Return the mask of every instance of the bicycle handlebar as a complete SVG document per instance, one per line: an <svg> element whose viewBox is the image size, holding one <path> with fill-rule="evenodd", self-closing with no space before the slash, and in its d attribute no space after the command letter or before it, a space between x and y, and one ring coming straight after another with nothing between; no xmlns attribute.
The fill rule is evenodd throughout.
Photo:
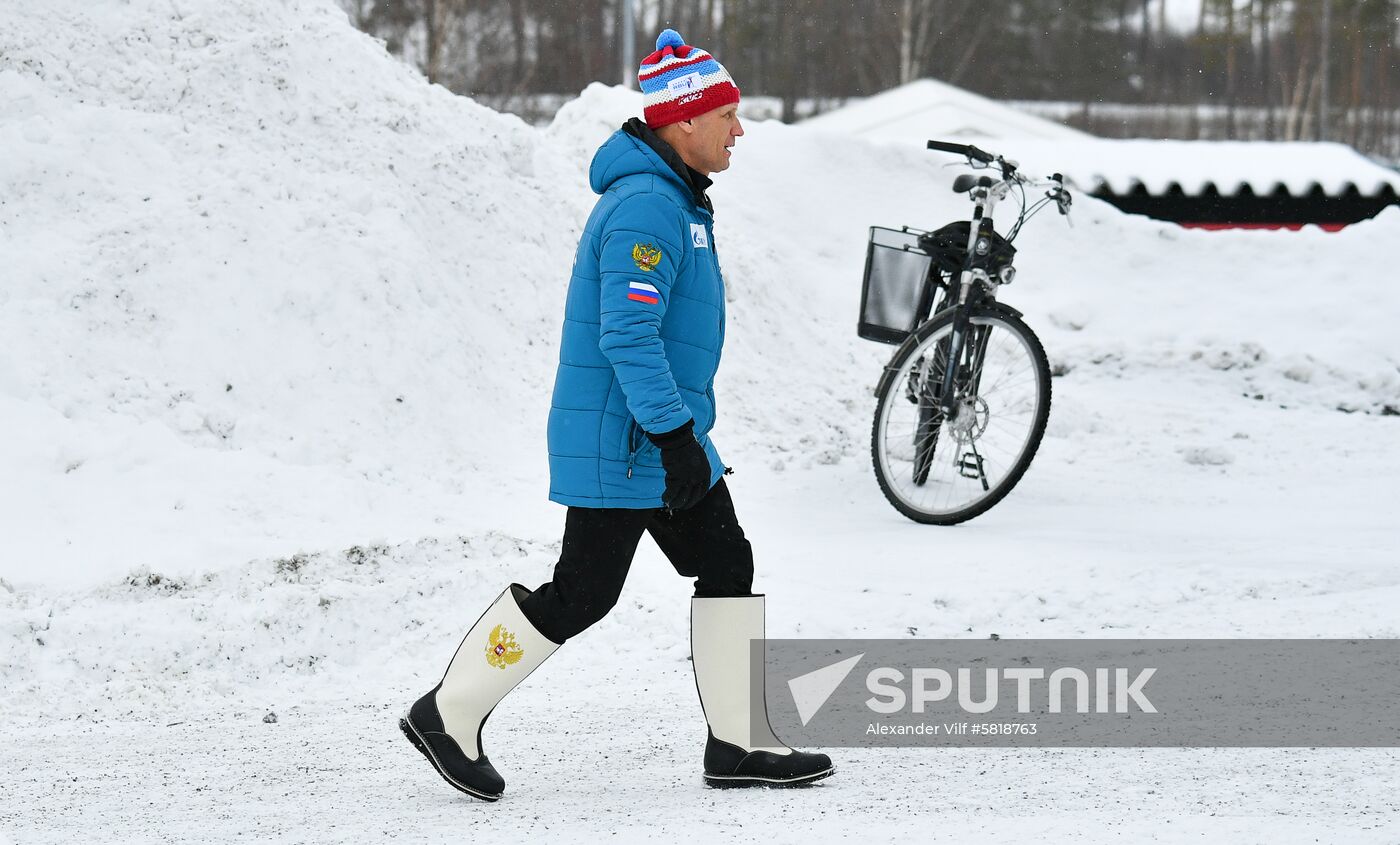
<svg viewBox="0 0 1400 845"><path fill-rule="evenodd" d="M928 140L927 149L942 151L961 155L990 164L995 163L997 159L993 155L974 146L933 140Z"/></svg>
<svg viewBox="0 0 1400 845"><path fill-rule="evenodd" d="M1046 196L1055 201L1061 215L1067 215L1073 198L1064 187L1064 179L1061 173L1054 173L1045 181L1029 179L1017 172L1017 163L984 151L975 146L943 141L927 140L927 149L966 156L970 160L979 161L987 165L999 165L1007 182L1016 182L1022 185L1039 186L1051 185L1052 189Z"/></svg>

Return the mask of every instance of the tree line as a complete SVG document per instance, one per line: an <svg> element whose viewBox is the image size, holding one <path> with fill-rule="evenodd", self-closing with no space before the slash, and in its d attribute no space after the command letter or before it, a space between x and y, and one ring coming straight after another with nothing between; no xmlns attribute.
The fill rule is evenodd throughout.
<svg viewBox="0 0 1400 845"><path fill-rule="evenodd" d="M800 117L799 104L867 96L926 75L999 99L1054 101L1093 104L1214 107L1213 135L1281 140L1327 138L1349 142L1363 150L1387 152L1397 144L1400 74L1396 59L1400 0L1202 0L1197 18L1188 27L1169 21L1163 0L631 0L341 0L355 25L385 41L389 49L453 91L491 101L538 102L537 95L573 95L591 81L626 82L636 68L623 69L623 8L632 7L636 26L632 57L646 56L659 29L668 25L721 58L746 93L778 97L784 121Z"/></svg>

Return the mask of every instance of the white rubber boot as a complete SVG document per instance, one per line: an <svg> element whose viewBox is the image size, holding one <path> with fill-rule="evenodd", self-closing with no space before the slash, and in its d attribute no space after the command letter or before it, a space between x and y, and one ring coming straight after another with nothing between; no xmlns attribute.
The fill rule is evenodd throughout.
<svg viewBox="0 0 1400 845"><path fill-rule="evenodd" d="M506 784L481 750L481 727L498 702L555 651L559 646L539 633L520 611L519 601L530 594L530 590L513 583L494 601L467 634L452 659L440 684L413 705L408 715L400 720L400 729L451 786L463 792L488 801L499 800Z"/></svg>
<svg viewBox="0 0 1400 845"><path fill-rule="evenodd" d="M762 685L753 690L750 666L750 640L764 640L764 596L692 599L692 655L698 690L709 728L705 757L705 780L713 786L788 785L803 784L829 776L835 771L828 755L799 752L785 745L773 733L766 714L766 703L758 709L762 720L751 724L752 698L765 696Z"/></svg>

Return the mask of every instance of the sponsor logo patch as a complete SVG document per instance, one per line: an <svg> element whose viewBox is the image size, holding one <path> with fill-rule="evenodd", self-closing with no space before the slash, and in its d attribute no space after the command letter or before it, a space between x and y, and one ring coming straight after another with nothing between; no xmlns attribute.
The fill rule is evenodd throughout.
<svg viewBox="0 0 1400 845"><path fill-rule="evenodd" d="M489 643L485 651L486 661L493 667L504 670L509 665L519 662L524 654L523 649L517 642L515 636L502 625L497 625L492 630L489 636Z"/></svg>
<svg viewBox="0 0 1400 845"><path fill-rule="evenodd" d="M698 92L681 98L676 102L683 105L699 100L703 96L703 92Z"/></svg>
<svg viewBox="0 0 1400 845"><path fill-rule="evenodd" d="M707 230L703 224L699 224L691 223L690 226L692 242L695 248L708 248L709 244Z"/></svg>
<svg viewBox="0 0 1400 845"><path fill-rule="evenodd" d="M684 93L699 90L702 86L701 74L697 72L693 72L668 81L667 86L669 92L674 93Z"/></svg>
<svg viewBox="0 0 1400 845"><path fill-rule="evenodd" d="M633 247L632 258L640 270L650 273L659 264L663 257L661 250L652 244L644 244L638 243Z"/></svg>
<svg viewBox="0 0 1400 845"><path fill-rule="evenodd" d="M653 286L644 282L634 281L629 284L628 299L641 302L648 304L659 304L659 291Z"/></svg>

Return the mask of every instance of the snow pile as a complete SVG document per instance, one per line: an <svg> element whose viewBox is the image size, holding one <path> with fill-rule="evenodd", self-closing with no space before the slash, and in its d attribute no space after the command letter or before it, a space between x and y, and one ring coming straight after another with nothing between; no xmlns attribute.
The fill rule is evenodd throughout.
<svg viewBox="0 0 1400 845"><path fill-rule="evenodd" d="M578 231L593 199L582 176L595 146L637 107L637 94L594 84L543 132L421 82L324 2L63 2L9 15L0 34L0 139L9 153L0 165L7 284L0 296L0 399L8 426L0 454L17 482L0 494L0 511L23 514L0 568L11 581L104 579L140 567L178 576L306 548L498 528L544 540L556 531L558 512L544 503L543 425L557 349L559 306ZM1019 241L1022 275L1004 297L1029 315L1061 372L1076 378L1212 372L1221 395L1372 413L1400 407L1400 356L1389 324L1400 294L1372 269L1375 244L1395 241L1400 211L1341 233L1199 233L1129 216L1082 197L1071 229L1051 213L1032 223ZM764 122L750 125L729 170L716 180L717 246L729 283L731 330L719 384L721 450L742 473L769 474L866 460L871 388L890 349L856 340L852 331L868 224L935 226L966 213L966 200L947 192L950 157ZM1072 395L1051 434L1094 424L1074 413ZM1021 147L1055 167L1059 147Z"/></svg>
<svg viewBox="0 0 1400 845"><path fill-rule="evenodd" d="M802 126L826 132L852 134L873 141L924 141L932 139L979 143L1003 139L1043 139L1061 141L1091 138L1086 133L1055 121L1043 119L936 79L927 78L917 80L816 116L803 122Z"/></svg>
<svg viewBox="0 0 1400 845"><path fill-rule="evenodd" d="M5 608L0 638L27 648L5 650L6 709L12 716L28 712L42 700L54 716L116 717L180 710L171 703L190 698L208 703L286 687L287 679L369 675L380 685L407 684L419 667L394 660L397 653L437 653L461 635L459 612L462 594L494 596L512 578L533 570L544 578L559 549L490 533L478 536L423 540L398 546L364 545L333 553L310 553L257 561L245 567L185 578L138 570L120 582L51 603L29 594L0 594L0 606ZM71 672L96 694L54 700L45 692L55 670ZM114 629L124 632L119 642L95 648Z"/></svg>
<svg viewBox="0 0 1400 845"><path fill-rule="evenodd" d="M19 581L59 578L88 582L140 567L180 574L357 540L500 528L543 539L555 531L558 513L544 503L543 425L557 349L559 305L577 235L592 200L582 175L597 144L637 107L636 94L594 84L542 132L423 83L324 3L148 3L57 3L11 16L1 35L3 242L9 281L0 297L0 394L8 429L0 454L19 482L0 493L0 511L26 514L0 563L0 576ZM1365 265L1327 279L1326 296L1367 308L1318 308L1319 253L1361 257L1400 226L1396 212L1345 233L1190 233L1080 199L1073 230L1051 215L1034 222L1020 240L1022 276L1005 297L1028 313L1063 372L1200 369L1228 373L1234 395L1367 412L1400 407L1400 383L1388 320L1396 292ZM776 472L866 459L870 388L888 351L852 334L867 225L935 226L966 213L965 201L947 192L949 157L766 123L750 124L730 170L716 180L717 245L729 283L731 331L719 383L721 450L740 471ZM1038 153L1054 168L1059 148Z"/></svg>
<svg viewBox="0 0 1400 845"><path fill-rule="evenodd" d="M0 396L8 426L2 456L23 478L0 502L8 513L36 499L43 504L0 566L0 574L23 578L36 559L66 571L223 564L280 551L288 541L324 544L354 529L426 531L465 505L435 506L426 500L491 484L538 482L545 458L539 446L559 324L554 310L588 192L525 124L423 83L325 2L59 2L5 12L0 34L0 193L5 199L0 226L7 282L0 294Z"/></svg>
<svg viewBox="0 0 1400 845"><path fill-rule="evenodd" d="M32 511L0 561L0 574L11 579L59 578L80 582L145 566L161 572L191 572L357 536L402 538L463 528L553 531L555 512L544 505L544 420L556 355L561 298L577 235L593 198L582 175L593 150L621 118L587 97L569 132L542 133L423 82L359 33L327 2L150 3L60 2L10 16L0 37L0 139L10 153L0 167L4 248L11 281L0 296L0 398L10 430L0 455L23 481L0 494L0 511ZM764 367L733 367L720 401L732 400L725 451L738 459L751 444L802 451L802 461L830 462L854 442L862 414L847 413L872 377L870 365L850 367L851 266L859 267L860 229L838 224L855 259L810 261L812 239L799 230L751 226L720 223L736 303L757 289L749 352L740 341L734 360L792 361L792 377L775 382ZM842 342L812 344L814 311L822 332ZM814 383L826 407L810 408Z"/></svg>

